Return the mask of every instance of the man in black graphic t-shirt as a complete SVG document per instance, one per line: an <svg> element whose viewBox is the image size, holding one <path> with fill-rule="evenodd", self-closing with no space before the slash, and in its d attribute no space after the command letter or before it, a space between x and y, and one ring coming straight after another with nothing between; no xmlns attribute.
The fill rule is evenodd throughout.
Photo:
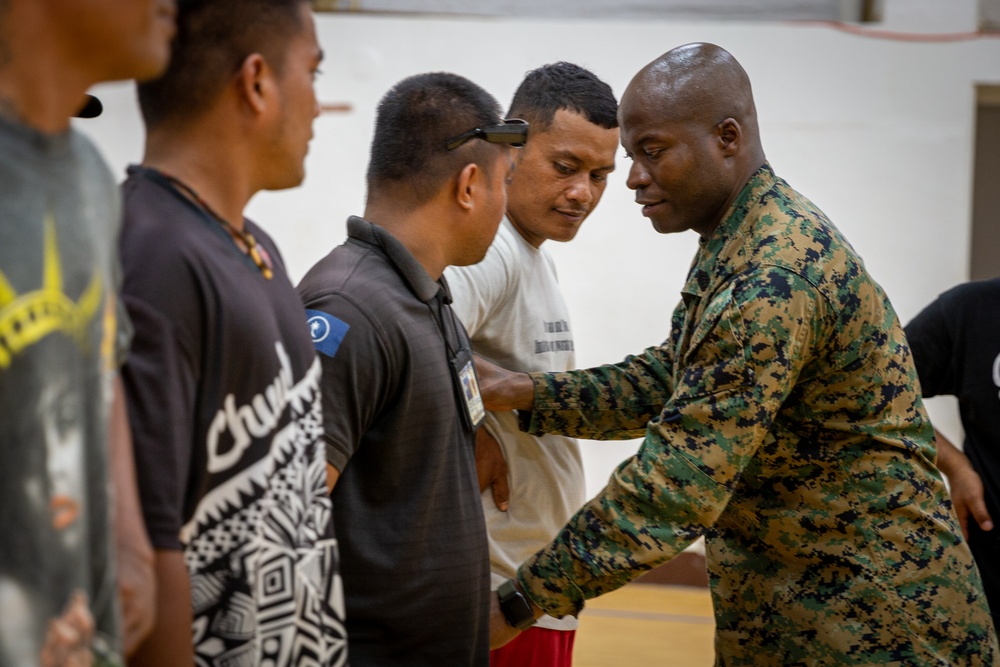
<svg viewBox="0 0 1000 667"><path fill-rule="evenodd" d="M962 284L942 294L907 325L905 331L912 350L924 396L951 395L958 398L965 439L963 450L959 450L938 431L938 466L948 477L953 502L982 578L995 626L1000 630L1000 533L993 525L994 518L1000 518L1000 278Z"/></svg>
<svg viewBox="0 0 1000 667"><path fill-rule="evenodd" d="M524 142L527 126L501 123L498 104L487 92L460 76L440 73L410 77L393 88L380 102L368 174L368 196L364 219L354 216L348 220L348 240L315 265L299 285L313 328L314 342L322 363L325 435L341 549L352 667L485 667L488 663L489 572L487 544L474 461L474 432L484 415L466 333L451 309L444 267L481 261L493 238L506 206L505 181L513 165L509 146L490 142Z"/></svg>
<svg viewBox="0 0 1000 667"><path fill-rule="evenodd" d="M122 240L125 301L136 328L135 344L125 371L144 512L157 557L161 599L156 627L135 661L142 665L345 665L346 655L342 599L321 441L320 366L312 347L301 303L289 281L277 249L263 231L241 214L248 200L257 190L289 188L302 181L304 160L317 107L312 81L321 57L309 4L304 0L219 0L181 3L173 59L164 78L138 88L148 132L144 164L131 168L124 189L125 219Z"/></svg>

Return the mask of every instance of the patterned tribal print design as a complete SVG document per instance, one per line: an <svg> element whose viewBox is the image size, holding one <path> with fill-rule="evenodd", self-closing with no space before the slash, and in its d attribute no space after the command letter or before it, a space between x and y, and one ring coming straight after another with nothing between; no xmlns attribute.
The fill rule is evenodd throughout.
<svg viewBox="0 0 1000 667"><path fill-rule="evenodd" d="M254 667L261 665L305 667L346 665L346 637L340 577L332 574L338 570L336 540L323 537L331 518L331 503L325 492L325 457L319 438L322 430L319 382L320 364L317 358L304 378L290 390L291 423L274 433L270 454L203 498L192 520L184 528L185 556L191 579L196 661L199 666ZM303 505L303 493L316 496L308 507Z"/></svg>

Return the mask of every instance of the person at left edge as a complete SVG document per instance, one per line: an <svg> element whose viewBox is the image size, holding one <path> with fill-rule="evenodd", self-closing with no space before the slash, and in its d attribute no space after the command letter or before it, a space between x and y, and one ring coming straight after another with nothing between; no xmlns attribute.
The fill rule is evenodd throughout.
<svg viewBox="0 0 1000 667"><path fill-rule="evenodd" d="M157 76L166 67L174 24L173 0L1 0L0 5L0 530L0 667L100 664L118 665L152 627L154 613L153 553L142 525L118 367L126 348L129 328L117 295L120 275L115 248L120 222L120 203L114 180L103 158L84 134L71 126L71 116L83 114L86 89L100 82Z"/></svg>
<svg viewBox="0 0 1000 667"><path fill-rule="evenodd" d="M297 186L304 178L304 162L318 109L313 83L322 56L307 0L181 0L178 9L178 33L170 66L162 78L139 87L139 100L148 132L143 165L131 167L124 188L125 221L122 242L124 298L137 332L125 374L144 513L154 547L161 594L156 627L133 661L137 665L345 665L346 655L342 601L320 435L319 364L309 338L302 306L272 240L242 212L254 193Z"/></svg>
<svg viewBox="0 0 1000 667"><path fill-rule="evenodd" d="M488 664L489 560L474 459L474 432L484 415L466 332L450 307L451 297L442 274L446 266L480 262L492 241L506 207L505 185L514 164L509 144L525 142L527 124L502 121L498 102L473 82L449 73L432 73L413 76L397 84L380 102L372 144L365 215L348 219L348 240L317 263L299 284L323 368L324 430L342 560L352 667L482 667Z"/></svg>

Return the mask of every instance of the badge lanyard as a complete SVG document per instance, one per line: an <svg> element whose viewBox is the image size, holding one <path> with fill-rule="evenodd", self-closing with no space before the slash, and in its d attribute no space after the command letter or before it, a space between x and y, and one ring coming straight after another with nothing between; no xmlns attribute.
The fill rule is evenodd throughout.
<svg viewBox="0 0 1000 667"><path fill-rule="evenodd" d="M464 423L472 432L477 429L485 417L485 410L474 367L471 351L462 345L454 313L444 305L441 292L435 298L437 305L437 313L432 313L444 340L450 363L454 385L465 408L461 411ZM443 319L445 310L448 311L455 339L459 346L457 350L453 349L448 337Z"/></svg>

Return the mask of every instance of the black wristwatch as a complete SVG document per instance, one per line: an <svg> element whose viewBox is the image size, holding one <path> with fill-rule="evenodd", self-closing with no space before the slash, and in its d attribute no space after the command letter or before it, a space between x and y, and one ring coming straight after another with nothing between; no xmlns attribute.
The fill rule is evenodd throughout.
<svg viewBox="0 0 1000 667"><path fill-rule="evenodd" d="M517 588L513 580L506 580L497 590L500 608L508 624L513 627L522 631L535 624L535 619L530 604L526 598Z"/></svg>

